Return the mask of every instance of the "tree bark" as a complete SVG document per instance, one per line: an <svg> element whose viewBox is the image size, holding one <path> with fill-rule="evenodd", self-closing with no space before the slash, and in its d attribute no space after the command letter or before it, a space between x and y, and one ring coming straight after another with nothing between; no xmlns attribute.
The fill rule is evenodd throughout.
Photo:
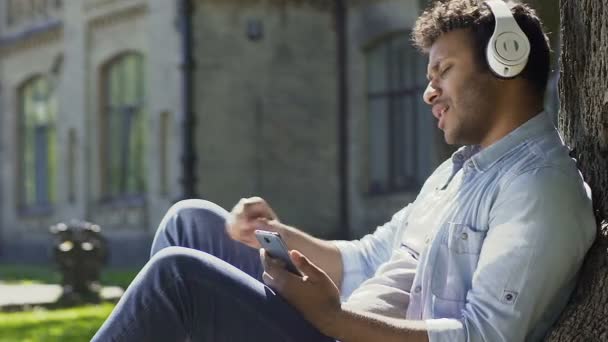
<svg viewBox="0 0 608 342"><path fill-rule="evenodd" d="M573 149L573 155L577 160L585 179L592 189L594 204L598 221L598 235L597 240L588 254L582 271L580 280L568 306L548 336L546 341L608 341L608 220L608 140L608 0L560 0L560 9L562 40L560 91L561 103L559 117L559 127L563 134L567 144Z"/></svg>

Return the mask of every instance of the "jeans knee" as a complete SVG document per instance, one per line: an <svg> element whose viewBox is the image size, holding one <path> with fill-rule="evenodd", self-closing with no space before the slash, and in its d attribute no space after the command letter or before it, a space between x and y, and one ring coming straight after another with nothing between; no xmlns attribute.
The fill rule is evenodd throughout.
<svg viewBox="0 0 608 342"><path fill-rule="evenodd" d="M197 261L199 258L194 254L197 252L189 248L182 247L170 246L161 250L150 259L150 268L158 272L165 273L169 272L172 277L176 277L182 279L187 276L195 265L201 266L203 264Z"/></svg>
<svg viewBox="0 0 608 342"><path fill-rule="evenodd" d="M222 227L228 215L227 211L215 203L206 200L198 199L190 199L186 200L182 200L172 205L165 215L160 224L158 230L177 229L186 229L193 228L192 225L178 224L186 222L199 223L201 227L196 227L197 229L206 228L210 226L216 226L220 221Z"/></svg>
<svg viewBox="0 0 608 342"><path fill-rule="evenodd" d="M183 216L190 215L225 219L228 213L225 209L214 203L213 202L201 199L188 199L186 200L182 200L174 204L167 212L167 216Z"/></svg>

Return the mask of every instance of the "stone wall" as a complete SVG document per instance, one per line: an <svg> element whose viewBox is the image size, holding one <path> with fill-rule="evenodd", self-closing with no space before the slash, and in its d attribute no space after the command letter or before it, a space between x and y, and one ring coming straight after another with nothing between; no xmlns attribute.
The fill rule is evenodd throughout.
<svg viewBox="0 0 608 342"><path fill-rule="evenodd" d="M63 6L60 25L23 35L0 47L0 129L1 259L11 255L12 260L44 260L49 246L48 226L59 221L75 218L90 220L101 225L112 243L113 263L141 263L145 261L150 240L165 211L180 194L181 159L181 55L176 2L163 0L87 0L76 6ZM195 97L197 170L197 195L229 209L242 197L260 195L269 201L283 221L318 236L327 237L342 233L339 214L338 77L335 9L325 1L287 0L230 1L198 0L194 2ZM359 0L349 3L347 33L348 37L349 179L350 235L356 237L370 231L414 198L415 191L372 197L368 192L368 123L365 51L372 42L391 33L407 34L418 13L417 2L394 0ZM142 201L134 204L101 202L100 161L101 68L111 59L125 52L138 52L144 56L146 77L147 191ZM59 154L58 200L51 215L23 217L16 209L16 90L23 81L36 74L43 74L60 65L57 133ZM441 139L434 138L420 150L435 166L443 157ZM421 125L433 124L430 113L427 121L422 120Z"/></svg>
<svg viewBox="0 0 608 342"><path fill-rule="evenodd" d="M283 221L317 235L330 235L337 229L338 215L337 142L337 110L336 39L332 12L303 4L278 6L272 3L261 2L250 5L226 2L199 1L196 7L195 18L196 78L197 146L199 153L199 194L229 209L239 198L256 194L268 199ZM247 33L247 25L259 25L263 33L259 40L249 40Z"/></svg>

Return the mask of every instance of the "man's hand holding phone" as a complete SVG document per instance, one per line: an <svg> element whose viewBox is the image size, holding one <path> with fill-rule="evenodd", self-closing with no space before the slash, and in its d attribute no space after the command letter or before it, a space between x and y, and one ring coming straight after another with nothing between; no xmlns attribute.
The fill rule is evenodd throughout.
<svg viewBox="0 0 608 342"><path fill-rule="evenodd" d="M339 289L326 272L313 263L298 251L294 250L288 252L287 256L298 274L288 271L289 266L278 258L272 257L268 251L262 248L260 254L264 270L263 279L265 283L277 292L301 313L309 321L318 329L329 337L332 329L342 312Z"/></svg>
<svg viewBox="0 0 608 342"><path fill-rule="evenodd" d="M255 248L260 248L260 255L264 270L263 279L265 283L279 293L321 331L326 332L333 325L341 310L340 297L338 287L326 272L298 251L294 250L289 251L280 234L291 232L291 228L280 223L277 216L267 202L257 196L252 198L241 199L233 209L226 225L227 233L234 239Z"/></svg>

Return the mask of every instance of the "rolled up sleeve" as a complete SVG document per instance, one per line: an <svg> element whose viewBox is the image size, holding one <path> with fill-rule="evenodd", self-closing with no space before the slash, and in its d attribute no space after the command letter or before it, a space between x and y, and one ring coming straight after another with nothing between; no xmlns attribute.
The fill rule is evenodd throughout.
<svg viewBox="0 0 608 342"><path fill-rule="evenodd" d="M490 212L489 228L479 256L478 262L460 319L432 319L426 321L429 340L434 342L445 341L523 341L531 337L540 338L553 323L563 309L576 283L576 277L585 256L595 237L596 228L591 206L590 193L585 191L582 179L556 168L541 168L526 172L514 177L499 194Z"/></svg>

